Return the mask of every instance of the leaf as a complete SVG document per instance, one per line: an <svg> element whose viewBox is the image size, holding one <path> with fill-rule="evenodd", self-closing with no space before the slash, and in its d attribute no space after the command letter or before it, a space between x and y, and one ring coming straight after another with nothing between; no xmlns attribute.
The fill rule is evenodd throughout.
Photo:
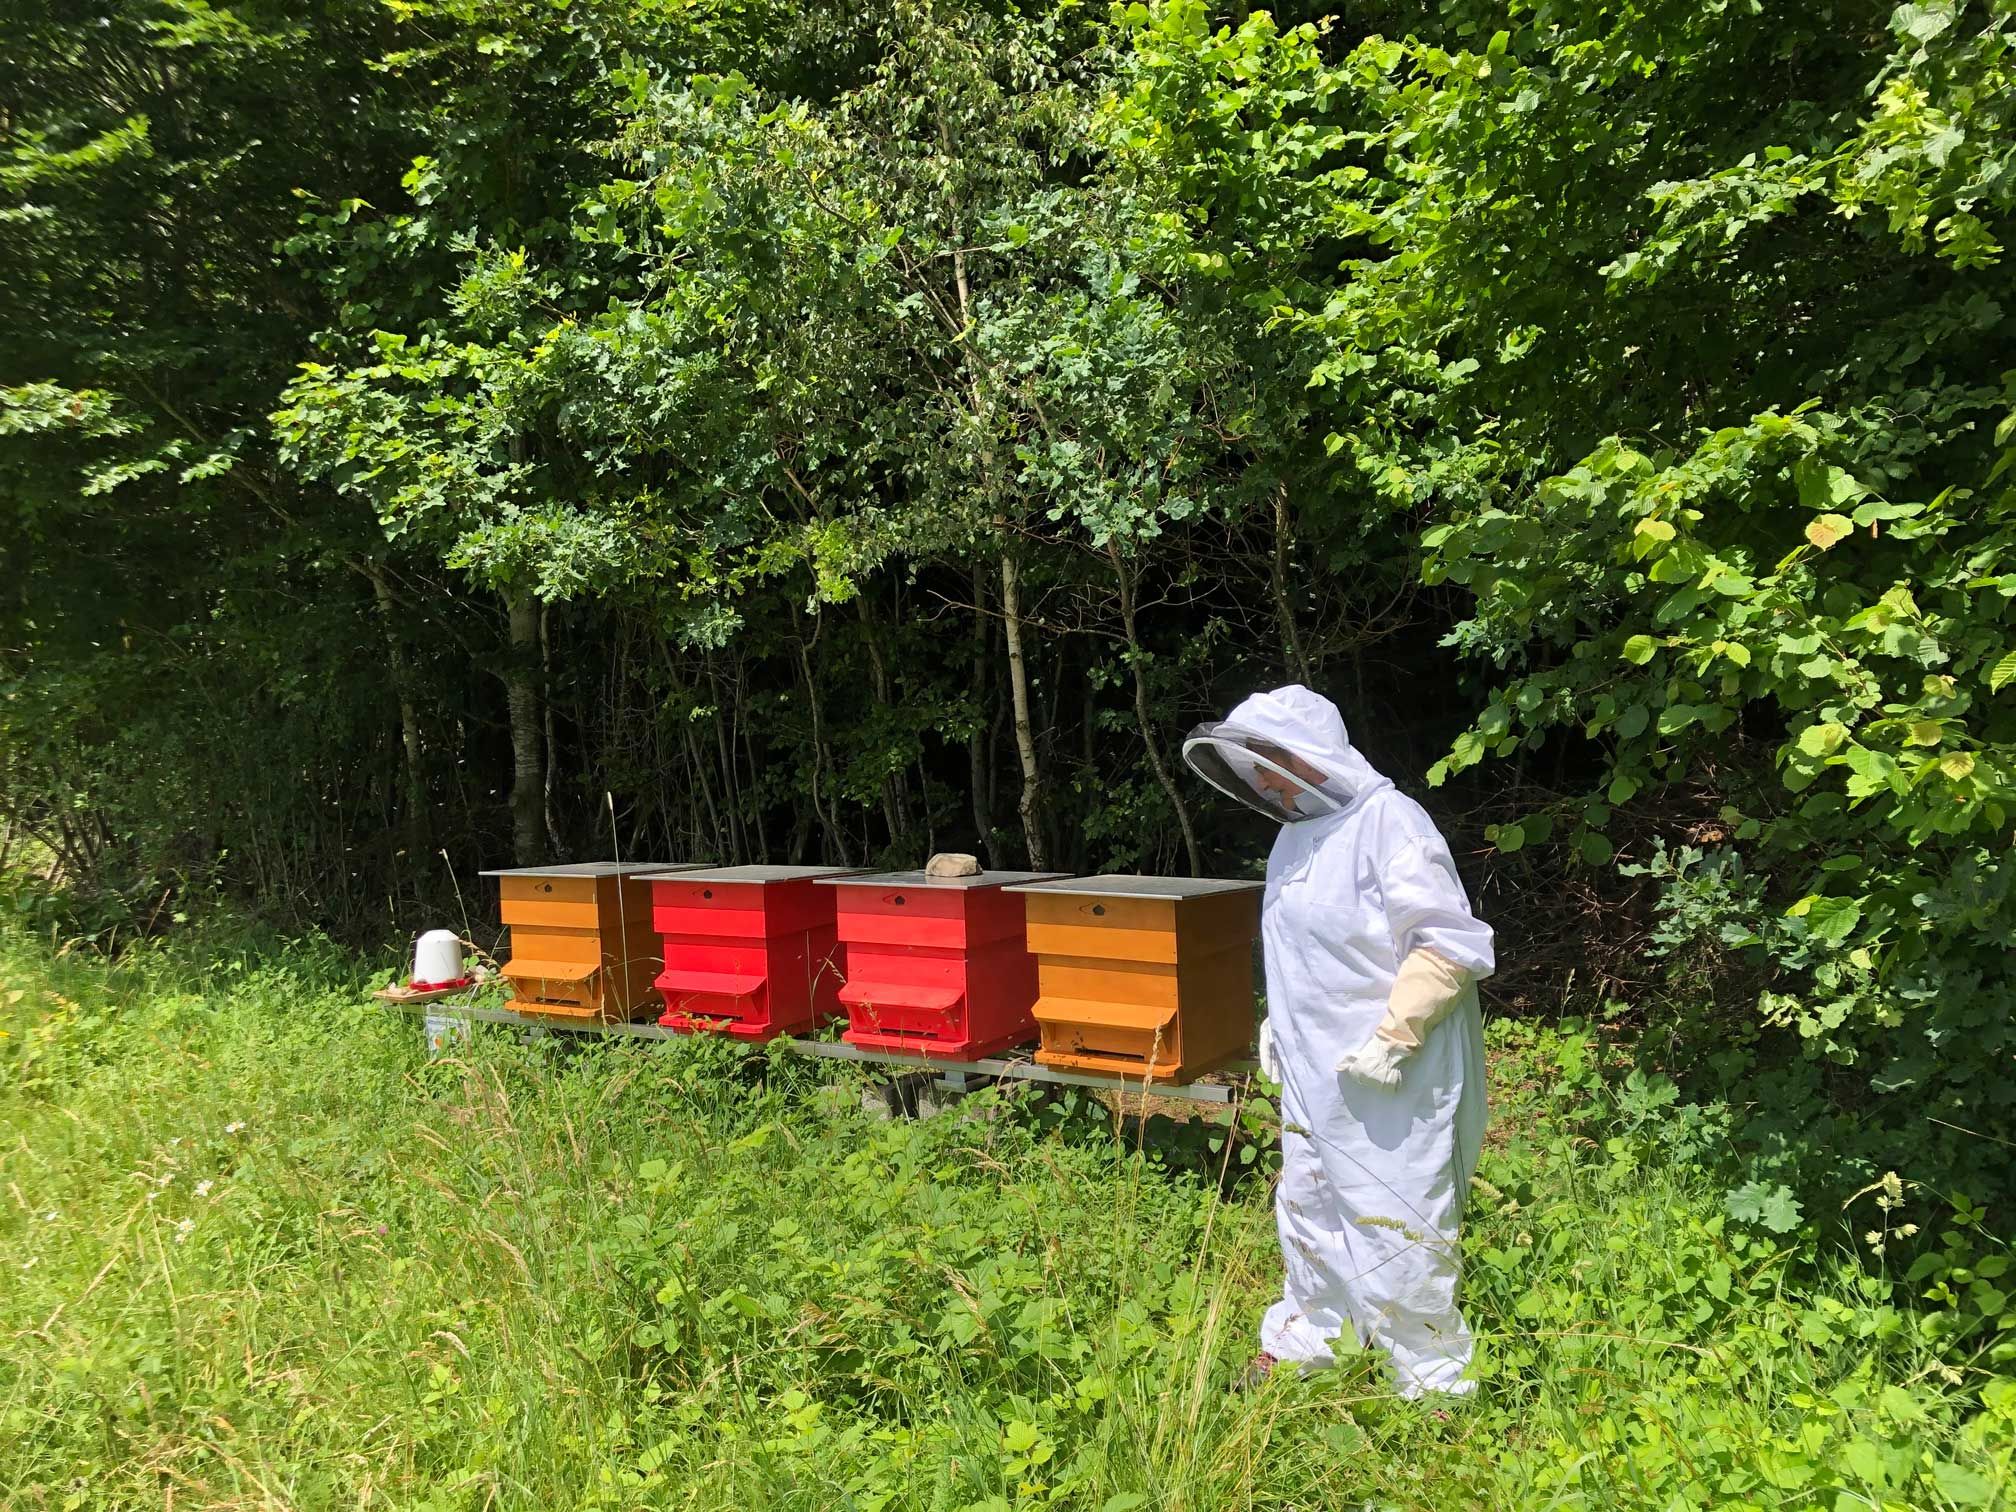
<svg viewBox="0 0 2016 1512"><path fill-rule="evenodd" d="M1616 729L1619 736L1625 739L1634 739L1644 732L1650 721L1650 712L1646 706L1641 704L1634 704L1624 710L1617 722Z"/></svg>
<svg viewBox="0 0 2016 1512"><path fill-rule="evenodd" d="M1754 1180L1725 1194L1724 1209L1734 1221L1763 1227L1773 1233L1784 1234L1798 1227L1801 1215L1800 1205L1787 1186L1780 1184L1768 1188Z"/></svg>
<svg viewBox="0 0 2016 1512"><path fill-rule="evenodd" d="M1913 722L1909 727L1907 734L1907 744L1913 746L1937 746L1942 743L1944 735L1944 727L1936 721L1922 720Z"/></svg>
<svg viewBox="0 0 2016 1512"><path fill-rule="evenodd" d="M1848 731L1844 725L1830 721L1809 726L1797 736L1797 748L1806 755L1820 757L1832 754L1847 737Z"/></svg>
<svg viewBox="0 0 2016 1512"><path fill-rule="evenodd" d="M1584 862L1591 865L1603 865L1613 859L1615 852L1613 843L1605 836L1592 830L1583 832L1577 839L1578 850Z"/></svg>
<svg viewBox="0 0 2016 1512"><path fill-rule="evenodd" d="M1663 542L1673 540L1677 533L1674 526L1665 520L1655 517L1648 517L1638 521L1634 528L1634 535L1647 537L1655 541Z"/></svg>
<svg viewBox="0 0 2016 1512"><path fill-rule="evenodd" d="M1899 5L1891 15L1890 26L1893 31L1923 43L1934 40L1950 28L1954 20L1954 7L1950 0L1930 0L1930 3L1908 3Z"/></svg>
<svg viewBox="0 0 2016 1512"><path fill-rule="evenodd" d="M1607 795L1609 802L1614 806L1620 806L1628 802L1640 789L1639 781L1627 774L1619 773L1614 777L1608 788Z"/></svg>
<svg viewBox="0 0 2016 1512"><path fill-rule="evenodd" d="M1992 1504L1995 1495L1993 1483L1980 1473L1947 1460L1933 1460L1930 1476L1944 1499L1957 1505L1986 1507Z"/></svg>
<svg viewBox="0 0 2016 1512"><path fill-rule="evenodd" d="M1939 763L1940 770L1949 778L1957 782L1969 778L1976 767L1975 757L1965 752L1953 752L1942 758Z"/></svg>
<svg viewBox="0 0 2016 1512"><path fill-rule="evenodd" d="M1808 541L1823 551L1828 550L1853 532L1853 522L1840 514L1828 513L1817 517L1806 526L1805 534Z"/></svg>
<svg viewBox="0 0 2016 1512"><path fill-rule="evenodd" d="M1704 1288L1718 1301L1726 1301L1730 1295L1733 1275L1730 1265L1717 1260L1703 1276Z"/></svg>
<svg viewBox="0 0 2016 1512"><path fill-rule="evenodd" d="M1865 496L1868 491L1843 469L1822 463L1817 458L1809 458L1796 465L1794 472L1800 503L1807 508L1818 510L1849 503Z"/></svg>
<svg viewBox="0 0 2016 1512"><path fill-rule="evenodd" d="M679 1436L661 1440L646 1450L638 1457L637 1464L638 1468L648 1474L661 1469L674 1458L683 1441Z"/></svg>
<svg viewBox="0 0 2016 1512"><path fill-rule="evenodd" d="M1502 853L1515 853L1524 846L1527 838L1525 828L1519 823L1496 826L1496 834L1492 837L1497 850Z"/></svg>
<svg viewBox="0 0 2016 1512"><path fill-rule="evenodd" d="M1851 799L1866 798L1891 786L1897 771L1897 762L1887 754L1859 744L1850 744L1845 748L1843 759L1853 774L1845 788Z"/></svg>
<svg viewBox="0 0 2016 1512"><path fill-rule="evenodd" d="M1811 900L1805 915L1810 929L1815 937L1831 943L1839 943L1852 933L1861 918L1861 906L1858 900L1851 898L1820 897Z"/></svg>
<svg viewBox="0 0 2016 1512"><path fill-rule="evenodd" d="M2012 650L1999 659L1990 671L1989 682L1991 692L1998 692L2016 676L2016 650Z"/></svg>
<svg viewBox="0 0 2016 1512"><path fill-rule="evenodd" d="M1649 635L1637 634L1632 636L1625 642L1621 652L1623 659L1635 665L1643 665L1649 662L1657 650L1660 643Z"/></svg>

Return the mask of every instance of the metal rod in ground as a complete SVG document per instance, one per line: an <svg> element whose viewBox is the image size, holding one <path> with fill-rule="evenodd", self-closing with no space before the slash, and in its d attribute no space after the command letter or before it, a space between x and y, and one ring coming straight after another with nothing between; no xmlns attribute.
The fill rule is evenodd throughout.
<svg viewBox="0 0 2016 1512"><path fill-rule="evenodd" d="M1236 1087L1216 1084L1164 1084L1053 1069L1028 1060L993 1058L968 1062L946 1061L928 1057L874 1052L842 1042L787 1038L776 1041L790 1052L817 1058L846 1060L945 1074L957 1074L1075 1086L1139 1095L1143 1093L1200 1103L1223 1104L1233 1101ZM681 1037L680 1032L652 1023L576 1021L521 1014L510 1011L436 1002L425 1005L423 1010L440 1016L581 1034L656 1039ZM378 1005L398 1012L419 1013L423 1007L393 1003Z"/></svg>

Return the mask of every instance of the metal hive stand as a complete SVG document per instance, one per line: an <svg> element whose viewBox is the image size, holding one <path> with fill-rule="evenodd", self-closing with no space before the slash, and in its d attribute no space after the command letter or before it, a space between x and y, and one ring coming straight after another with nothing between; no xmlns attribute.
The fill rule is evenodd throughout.
<svg viewBox="0 0 2016 1512"><path fill-rule="evenodd" d="M785 1037L772 1041L791 1052L811 1057L885 1065L913 1072L938 1073L941 1084L962 1089L968 1077L1041 1082L1171 1098L1206 1104L1232 1103L1239 1089L1235 1086L1202 1083L1170 1084L1102 1076L1050 1068L1025 1059L989 1058L961 1063L924 1056L879 1053L844 1043ZM569 1033L657 1040L691 1037L653 1022L594 1022L552 1019L499 1009L430 1001L423 1004L383 1003L379 1005L393 1012L453 1018ZM1249 1063L1234 1063L1227 1071L1250 1069Z"/></svg>

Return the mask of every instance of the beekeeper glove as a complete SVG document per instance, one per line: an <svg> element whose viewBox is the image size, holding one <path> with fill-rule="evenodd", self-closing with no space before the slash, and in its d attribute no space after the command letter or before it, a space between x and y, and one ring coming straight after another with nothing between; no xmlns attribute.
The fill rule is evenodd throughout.
<svg viewBox="0 0 2016 1512"><path fill-rule="evenodd" d="M1280 1069L1273 1042L1270 1019L1262 1019L1258 1027L1257 1049L1258 1061L1261 1072L1269 1080L1278 1084L1281 1080Z"/></svg>
<svg viewBox="0 0 2016 1512"><path fill-rule="evenodd" d="M1470 973L1433 949L1417 948L1402 963L1390 991L1386 1011L1370 1039L1338 1061L1338 1074L1364 1085L1392 1088L1400 1084L1403 1065L1423 1044L1428 1034L1454 1009L1471 980Z"/></svg>

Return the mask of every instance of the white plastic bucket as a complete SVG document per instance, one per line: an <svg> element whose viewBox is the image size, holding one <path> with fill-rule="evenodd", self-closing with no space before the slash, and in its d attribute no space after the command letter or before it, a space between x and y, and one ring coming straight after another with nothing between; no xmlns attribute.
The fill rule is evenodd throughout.
<svg viewBox="0 0 2016 1512"><path fill-rule="evenodd" d="M459 937L453 932L442 928L423 933L416 943L411 981L416 987L462 981L466 974Z"/></svg>

